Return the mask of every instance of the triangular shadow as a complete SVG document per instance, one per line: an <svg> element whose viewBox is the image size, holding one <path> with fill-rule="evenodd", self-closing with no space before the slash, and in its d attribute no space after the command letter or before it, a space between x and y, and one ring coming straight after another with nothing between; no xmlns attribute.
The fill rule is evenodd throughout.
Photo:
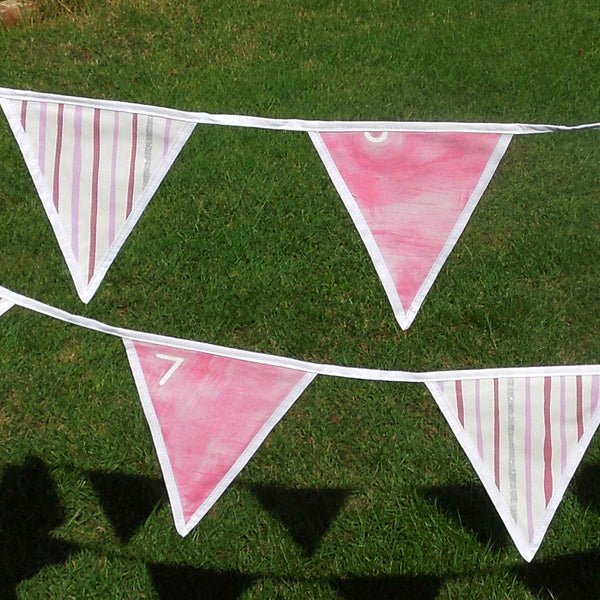
<svg viewBox="0 0 600 600"><path fill-rule="evenodd" d="M500 550L508 545L509 540L507 532L490 499L482 486L474 485L457 485L455 486L437 486L421 489L420 494L425 498L436 505L448 516L473 533L478 542L485 546L489 546L496 550Z"/></svg>
<svg viewBox="0 0 600 600"><path fill-rule="evenodd" d="M305 555L309 557L313 555L322 539L341 510L349 497L351 490L340 488L303 488L299 489L276 486L253 485L249 487L265 508L279 519L289 531L294 540L300 547Z"/></svg>
<svg viewBox="0 0 600 600"><path fill-rule="evenodd" d="M339 579L332 579L331 584L346 600L362 600L366 598L370 600L435 600L443 583L443 578L435 576L425 575L410 576L406 575L384 575L380 576L352 576Z"/></svg>
<svg viewBox="0 0 600 600"><path fill-rule="evenodd" d="M56 486L49 473L46 465L39 458L28 458L23 465L7 467L0 481L0 597L10 599L17 598L16 587L20 582L30 578L40 571L45 565L65 563L71 553L79 550L76 546L53 538L49 533L63 523L65 516L64 510L61 505Z"/></svg>
<svg viewBox="0 0 600 600"><path fill-rule="evenodd" d="M532 592L542 598L551 598L555 600L597 600L600 596L600 551L594 550L567 555L545 561L532 563L515 569L516 576L527 585Z"/></svg>
<svg viewBox="0 0 600 600"><path fill-rule="evenodd" d="M600 464L582 464L579 468L572 482L572 487L580 503L587 506L596 512L600 514Z"/></svg>
<svg viewBox="0 0 600 600"><path fill-rule="evenodd" d="M116 534L123 543L127 543L136 532L146 521L157 505L166 496L163 481L120 473L112 473L91 471L87 474L100 500L106 514L114 528Z"/></svg>
<svg viewBox="0 0 600 600"><path fill-rule="evenodd" d="M246 591L256 580L255 576L249 575L234 571L221 571L205 569L199 569L187 566L158 564L147 564L157 593L160 600L179 600L184 598L188 600L234 600Z"/></svg>

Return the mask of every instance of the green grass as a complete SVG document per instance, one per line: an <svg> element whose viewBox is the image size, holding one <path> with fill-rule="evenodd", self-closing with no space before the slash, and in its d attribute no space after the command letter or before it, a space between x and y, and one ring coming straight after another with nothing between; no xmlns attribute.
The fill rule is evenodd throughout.
<svg viewBox="0 0 600 600"><path fill-rule="evenodd" d="M533 564L524 564L511 543L466 458L424 386L317 379L305 393L201 524L184 540L176 534L160 479L159 467L121 342L16 308L0 319L0 598L273 598L578 599L599 597L600 444L593 442ZM426 370L599 362L599 132L515 138L485 196L408 333L400 330L365 250L306 134L199 126L121 252L90 305L79 303L53 234L5 119L0 119L0 284L24 294L115 325L322 362L392 369ZM325 119L470 120L573 124L599 120L600 14L596 0L505 3L439 0L406 2L180 2L175 5L151 1L44 1L42 14L18 29L0 29L0 86L148 103L190 110Z"/></svg>

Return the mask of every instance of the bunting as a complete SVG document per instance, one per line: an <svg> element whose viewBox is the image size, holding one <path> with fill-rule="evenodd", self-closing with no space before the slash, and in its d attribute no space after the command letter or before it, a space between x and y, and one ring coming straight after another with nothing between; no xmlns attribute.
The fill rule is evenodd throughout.
<svg viewBox="0 0 600 600"><path fill-rule="evenodd" d="M199 522L254 454L270 432L314 378L315 374L208 354L174 347L124 339L129 360L160 462L178 532L184 537Z"/></svg>
<svg viewBox="0 0 600 600"><path fill-rule="evenodd" d="M365 244L401 327L408 329L492 177L513 135L526 135L600 128L600 122L571 126L545 124L383 121L316 121L182 111L155 106L0 88L0 103L20 147L81 299L89 303L114 259L197 124L308 132Z"/></svg>
<svg viewBox="0 0 600 600"><path fill-rule="evenodd" d="M92 298L117 254L192 132L194 124L163 117L57 101L0 98L0 103L18 143L51 224L81 300L87 303Z"/></svg>
<svg viewBox="0 0 600 600"><path fill-rule="evenodd" d="M513 377L508 369L503 376L430 382L427 385L480 478L519 551L526 560L531 560L539 547L554 514L577 467L598 426L600 415L598 410L600 374L577 374L564 367L557 375L550 369L544 374Z"/></svg>
<svg viewBox="0 0 600 600"><path fill-rule="evenodd" d="M390 371L317 363L114 327L82 316L72 314L0 287L0 299L66 322L117 337L123 341L164 476L178 533L185 536L204 516L261 445L265 438L317 375L375 381L426 384L475 469L521 555L530 562L539 547L571 479L597 429L600 418L600 365L490 369L428 372Z"/></svg>
<svg viewBox="0 0 600 600"><path fill-rule="evenodd" d="M369 253L400 325L404 330L410 326L443 265L458 240L510 143L511 136L491 133L365 132L346 132L310 133L311 138Z"/></svg>
<svg viewBox="0 0 600 600"><path fill-rule="evenodd" d="M403 330L409 327L493 176L514 135L600 128L600 122L576 126L473 123L339 122L268 119L256 117L184 112L158 107L0 89L0 103L21 150L81 299L88 303L197 123L308 132L365 245ZM123 329L62 311L0 287L0 316L16 304L76 325L119 337L123 341L165 479L177 530L184 536L202 519L279 421L317 375L371 380L426 384L475 469L524 559L531 560L539 547L569 483L599 424L600 366L545 367L421 373L376 370L319 364Z"/></svg>

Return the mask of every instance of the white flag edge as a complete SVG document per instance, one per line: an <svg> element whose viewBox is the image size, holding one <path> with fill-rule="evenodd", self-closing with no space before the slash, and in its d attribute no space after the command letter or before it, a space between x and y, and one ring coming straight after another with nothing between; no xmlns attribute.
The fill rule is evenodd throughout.
<svg viewBox="0 0 600 600"><path fill-rule="evenodd" d="M482 483L491 500L521 556L528 562L532 561L540 546L569 484L587 449L600 423L600 408L596 411L578 444L571 455L547 506L543 518L535 527L531 543L526 540L519 529L510 512L510 508L498 490L492 478L491 472L480 457L476 447L461 425L459 420L436 381L424 382L435 401ZM580 374L565 366L560 375L571 375ZM531 376L541 376L545 373L541 372ZM547 369L546 373L556 373Z"/></svg>
<svg viewBox="0 0 600 600"><path fill-rule="evenodd" d="M0 316L6 313L6 312L15 305L11 302L3 298L0 298Z"/></svg>
<svg viewBox="0 0 600 600"><path fill-rule="evenodd" d="M420 383L502 377L518 378L551 375L600 375L600 364L547 366L510 367L419 372L413 371L391 370L344 366L325 363L310 362L278 355L274 355L192 340L116 327L84 316L74 314L17 293L0 285L0 296L16 305L65 322L120 338L128 338L132 340L165 345L186 350L198 350L209 354L293 369L323 375L361 380L415 383Z"/></svg>
<svg viewBox="0 0 600 600"><path fill-rule="evenodd" d="M371 259L391 305L397 321L402 329L406 330L410 327L444 264L457 243L510 144L513 135L503 134L498 141L474 190L441 251L421 285L410 306L406 311L386 262L367 222L357 202L347 185L319 132L308 132L312 142L345 206L349 213Z"/></svg>
<svg viewBox="0 0 600 600"><path fill-rule="evenodd" d="M478 182L444 246L406 313L406 317L409 327L416 316L447 259L456 245L493 177L512 140L512 135L504 134L499 139Z"/></svg>
<svg viewBox="0 0 600 600"><path fill-rule="evenodd" d="M350 131L361 132L366 130L375 132L394 131L485 133L494 133L518 135L548 133L600 128L600 122L572 125L505 123L413 121L348 121L269 118L245 115L225 114L213 114L205 112L194 112L143 104L49 93L0 87L0 98L51 102L83 106L162 117L201 124L231 126L288 131Z"/></svg>
<svg viewBox="0 0 600 600"><path fill-rule="evenodd" d="M192 516L186 521L179 492L168 452L159 422L133 340L126 337L122 338L141 402L150 430L167 490L176 529L183 538L194 529L246 465L262 444L270 433L300 396L312 382L317 374L307 372L286 397L278 406L271 416L263 425L229 470L206 499L196 510ZM148 339L149 343L157 343Z"/></svg>
<svg viewBox="0 0 600 600"><path fill-rule="evenodd" d="M0 103L21 152L56 238L79 297L86 304L90 302L129 235L135 227L156 191L195 129L195 123L186 123L170 145L169 149L159 166L153 173L146 186L135 203L131 213L113 241L110 249L102 260L97 265L93 276L88 283L83 276L76 257L72 249L70 239L54 206L51 192L40 169L36 154L20 122L20 118L9 100L0 97ZM56 101L41 98L37 101Z"/></svg>

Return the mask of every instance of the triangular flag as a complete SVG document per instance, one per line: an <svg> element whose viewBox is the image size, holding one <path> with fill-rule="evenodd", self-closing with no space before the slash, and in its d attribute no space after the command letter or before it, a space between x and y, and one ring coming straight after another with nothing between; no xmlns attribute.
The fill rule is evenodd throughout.
<svg viewBox="0 0 600 600"><path fill-rule="evenodd" d="M14 306L14 303L2 298L0 298L0 315L2 315L6 312L12 307Z"/></svg>
<svg viewBox="0 0 600 600"><path fill-rule="evenodd" d="M199 522L250 459L273 428L315 377L314 373L208 354L204 352L124 339L127 352L146 417L148 421L165 480L177 530L184 537Z"/></svg>
<svg viewBox="0 0 600 600"><path fill-rule="evenodd" d="M17 100L2 98L0 103L21 150L56 236L80 298L87 303L93 296L117 254L192 132L196 124L162 117L56 101Z"/></svg>
<svg viewBox="0 0 600 600"><path fill-rule="evenodd" d="M440 270L459 238L510 142L511 135L490 133L424 132L311 132L310 136L360 234L378 273L400 326L405 330L410 326Z"/></svg>
<svg viewBox="0 0 600 600"><path fill-rule="evenodd" d="M431 382L427 385L480 478L522 556L530 562L539 547L570 481L600 421L599 401L600 375L576 374L565 369L560 375L510 376Z"/></svg>

